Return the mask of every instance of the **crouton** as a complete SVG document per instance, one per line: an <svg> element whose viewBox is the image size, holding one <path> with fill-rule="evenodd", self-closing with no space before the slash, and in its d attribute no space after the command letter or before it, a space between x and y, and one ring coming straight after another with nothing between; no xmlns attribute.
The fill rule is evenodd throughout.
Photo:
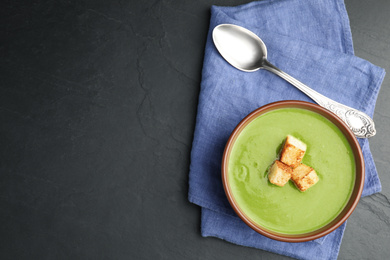
<svg viewBox="0 0 390 260"><path fill-rule="evenodd" d="M306 165L302 164L301 163L298 167L294 168L291 175L291 179L299 190L304 191L305 191L319 181L319 178L317 174L314 169Z"/></svg>
<svg viewBox="0 0 390 260"><path fill-rule="evenodd" d="M270 182L278 186L283 186L290 180L292 171L292 168L277 160L276 160L271 167L269 171L268 177Z"/></svg>
<svg viewBox="0 0 390 260"><path fill-rule="evenodd" d="M298 166L299 166L306 151L306 144L294 137L290 135L287 136L287 137L280 156L280 161L289 166L294 168Z"/></svg>

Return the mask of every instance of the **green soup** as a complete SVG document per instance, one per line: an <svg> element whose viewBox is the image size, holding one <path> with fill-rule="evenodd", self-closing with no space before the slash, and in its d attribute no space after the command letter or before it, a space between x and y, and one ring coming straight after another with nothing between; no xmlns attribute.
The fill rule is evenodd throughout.
<svg viewBox="0 0 390 260"><path fill-rule="evenodd" d="M340 213L347 203L351 195L355 180L355 162L352 150L347 140L339 129L330 121L317 113L297 108L283 108L266 113L256 118L245 127L236 140L231 151L228 168L228 178L232 193L241 210L254 222L270 230L286 234L300 234L312 231L322 227L330 222ZM300 192L290 180L283 188L272 184L268 180L268 168L278 156L284 140L289 133L307 144L307 150L302 162L315 169L319 177L320 181L305 192Z"/></svg>

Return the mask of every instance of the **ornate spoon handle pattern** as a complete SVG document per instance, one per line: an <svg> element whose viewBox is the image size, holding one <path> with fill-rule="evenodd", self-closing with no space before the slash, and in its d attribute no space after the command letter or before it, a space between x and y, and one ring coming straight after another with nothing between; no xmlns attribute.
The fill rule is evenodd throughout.
<svg viewBox="0 0 390 260"><path fill-rule="evenodd" d="M339 103L320 94L294 78L273 65L264 59L262 64L263 68L281 77L296 87L312 99L321 106L334 113L340 118L342 119L355 135L356 137L361 138L368 138L374 136L376 132L375 126L373 120L365 113L355 109Z"/></svg>

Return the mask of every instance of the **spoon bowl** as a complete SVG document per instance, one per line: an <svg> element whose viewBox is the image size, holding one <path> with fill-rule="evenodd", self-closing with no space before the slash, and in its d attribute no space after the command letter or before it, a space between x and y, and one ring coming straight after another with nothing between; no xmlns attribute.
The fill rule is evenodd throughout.
<svg viewBox="0 0 390 260"><path fill-rule="evenodd" d="M212 36L215 46L223 58L234 67L242 71L249 72L253 72L261 69L265 69L281 77L303 92L321 106L337 115L358 138L369 138L376 134L375 126L373 120L365 113L332 100L315 91L306 85L289 75L272 64L267 59L267 49L265 44L257 35L243 27L231 24L221 24L214 28Z"/></svg>
<svg viewBox="0 0 390 260"><path fill-rule="evenodd" d="M213 30L213 40L217 48L221 54L224 53L224 58L234 67L242 71L251 72L258 70L262 67L262 60L267 60L267 48L263 41L254 33L238 26L234 26L220 25Z"/></svg>

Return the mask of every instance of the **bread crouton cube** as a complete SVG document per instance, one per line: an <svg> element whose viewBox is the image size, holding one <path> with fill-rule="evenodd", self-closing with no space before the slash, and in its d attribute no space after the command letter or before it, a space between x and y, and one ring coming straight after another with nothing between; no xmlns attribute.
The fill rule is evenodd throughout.
<svg viewBox="0 0 390 260"><path fill-rule="evenodd" d="M269 171L268 177L270 182L278 186L283 186L290 180L292 171L291 167L288 166L281 162L277 160L276 160L271 167Z"/></svg>
<svg viewBox="0 0 390 260"><path fill-rule="evenodd" d="M301 191L305 191L319 181L319 178L317 174L314 169L306 165L302 164L301 163L298 167L294 168L291 175L291 179L299 190Z"/></svg>
<svg viewBox="0 0 390 260"><path fill-rule="evenodd" d="M288 135L284 144L280 157L280 161L289 166L294 168L298 166L299 166L306 151L306 144L294 137L290 135Z"/></svg>

